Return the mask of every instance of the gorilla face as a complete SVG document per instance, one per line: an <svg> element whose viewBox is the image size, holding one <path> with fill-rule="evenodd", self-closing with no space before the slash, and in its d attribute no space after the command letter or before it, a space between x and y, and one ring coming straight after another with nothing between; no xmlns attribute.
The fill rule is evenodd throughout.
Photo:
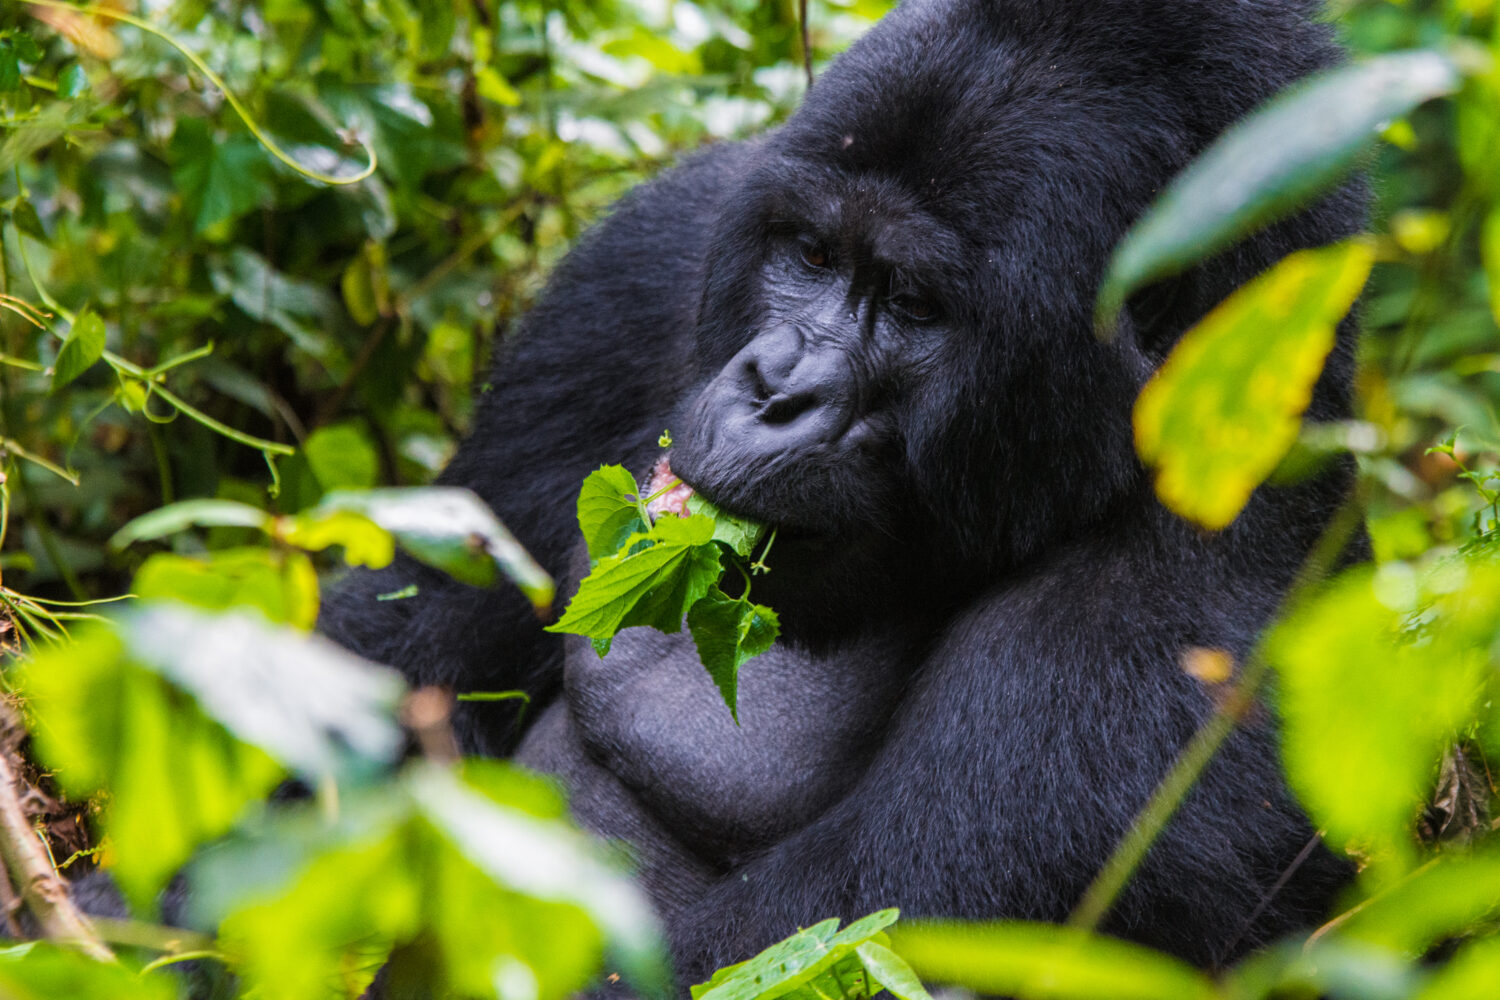
<svg viewBox="0 0 1500 1000"><path fill-rule="evenodd" d="M876 530L890 532L909 507L914 487L902 459L913 401L930 396L944 373L941 355L955 331L943 284L959 259L957 235L911 203L866 184L821 184L823 197L801 197L806 168L783 162L776 172L779 183L753 214L758 246L740 338L712 349L707 382L690 405L671 465L684 480L728 508L801 535L844 536Z"/></svg>

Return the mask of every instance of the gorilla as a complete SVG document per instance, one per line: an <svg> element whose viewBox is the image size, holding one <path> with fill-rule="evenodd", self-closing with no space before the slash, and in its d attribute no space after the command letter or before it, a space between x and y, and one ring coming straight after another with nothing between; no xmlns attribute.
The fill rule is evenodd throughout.
<svg viewBox="0 0 1500 1000"><path fill-rule="evenodd" d="M1216 700L1181 664L1193 647L1246 655L1352 483L1348 465L1291 486L1262 487L1228 530L1205 535L1161 508L1132 446L1132 401L1179 335L1231 291L1293 250L1338 241L1362 229L1366 201L1358 181L1131 301L1112 338L1095 337L1091 309L1109 253L1166 182L1230 124L1293 80L1341 58L1313 0L908 0L831 65L787 123L754 140L708 148L630 194L574 248L497 362L470 434L439 481L474 488L569 591L587 567L573 508L582 477L605 462L649 473L667 428L670 468L705 499L778 530L768 574L755 580L755 596L781 613L782 640L742 670L737 727L686 636L626 629L602 660L585 640L548 634L517 592L471 588L408 561L348 577L327 600L321 630L420 683L467 691L525 690L532 701L524 720L508 704L461 702L453 723L466 752L508 756L559 777L583 826L634 845L642 884L661 911L684 985L820 919L900 906L905 917L1064 919ZM1112 909L1105 929L1211 967L1320 916L1349 871L1323 847L1281 780L1273 723L1259 711L1229 740ZM1355 330L1347 319L1308 412L1315 421L1348 416ZM376 601L416 582L415 598Z"/></svg>

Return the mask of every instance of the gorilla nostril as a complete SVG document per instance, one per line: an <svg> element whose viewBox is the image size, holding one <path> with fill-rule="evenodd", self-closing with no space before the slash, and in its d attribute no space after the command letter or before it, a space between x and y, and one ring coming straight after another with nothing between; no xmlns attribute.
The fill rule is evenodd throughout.
<svg viewBox="0 0 1500 1000"><path fill-rule="evenodd" d="M790 423L806 412L815 408L818 402L814 394L809 392L800 393L777 395L766 401L760 415L762 421L773 425Z"/></svg>
<svg viewBox="0 0 1500 1000"><path fill-rule="evenodd" d="M757 403L765 403L774 395L773 391L766 382L756 361L752 359L745 362L744 372L746 381L749 385L753 400Z"/></svg>

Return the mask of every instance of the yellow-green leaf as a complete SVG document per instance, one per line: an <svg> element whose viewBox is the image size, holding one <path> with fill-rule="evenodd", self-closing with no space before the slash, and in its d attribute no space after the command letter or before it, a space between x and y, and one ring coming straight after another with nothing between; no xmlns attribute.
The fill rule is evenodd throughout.
<svg viewBox="0 0 1500 1000"><path fill-rule="evenodd" d="M1293 254L1219 305L1183 338L1139 396L1134 415L1136 446L1143 460L1155 468L1157 494L1170 509L1212 530L1227 526L1294 443L1303 412L1335 338L1335 328L1363 287L1373 262L1373 252L1365 242L1357 240Z"/></svg>
<svg viewBox="0 0 1500 1000"><path fill-rule="evenodd" d="M901 926L893 935L893 946L924 981L960 984L982 994L1011 996L1023 1000L1188 1000L1220 996L1212 981L1181 961L1138 945L1058 926L1017 923L978 924L936 923Z"/></svg>

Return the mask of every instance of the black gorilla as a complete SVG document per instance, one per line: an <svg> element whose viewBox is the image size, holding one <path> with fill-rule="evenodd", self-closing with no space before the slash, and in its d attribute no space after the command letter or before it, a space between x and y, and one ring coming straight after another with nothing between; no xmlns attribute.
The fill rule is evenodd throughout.
<svg viewBox="0 0 1500 1000"><path fill-rule="evenodd" d="M1110 343L1094 338L1090 310L1108 253L1165 182L1229 124L1292 80L1339 58L1310 0L912 0L892 14L825 72L791 121L757 140L712 148L633 193L572 252L498 364L470 435L441 481L475 488L552 572L575 581L580 560L573 502L584 474L609 461L648 471L664 427L676 438L670 465L705 497L780 530L756 597L781 611L785 638L743 671L738 730L685 637L627 630L606 659L546 633L516 593L468 588L410 563L351 577L326 606L322 630L369 657L401 666L414 682L471 690L526 689L535 701L527 730L496 704L462 704L456 722L467 751L509 755L562 776L583 824L639 846L643 882L663 911L685 983L817 920L899 905L906 915L1063 919L1213 703L1179 661L1190 646L1246 653L1350 484L1346 468L1293 488L1263 488L1229 530L1206 537L1161 509L1133 452L1129 412L1139 388L1181 332L1233 289L1292 250L1341 239L1362 227L1363 197L1354 186L1135 300ZM1110 914L1108 929L1210 965L1318 916L1347 872L1314 838L1279 777L1273 731L1259 718L1230 740ZM1315 420L1348 415L1354 329L1348 321L1311 406ZM420 594L399 603L372 599L414 581Z"/></svg>

